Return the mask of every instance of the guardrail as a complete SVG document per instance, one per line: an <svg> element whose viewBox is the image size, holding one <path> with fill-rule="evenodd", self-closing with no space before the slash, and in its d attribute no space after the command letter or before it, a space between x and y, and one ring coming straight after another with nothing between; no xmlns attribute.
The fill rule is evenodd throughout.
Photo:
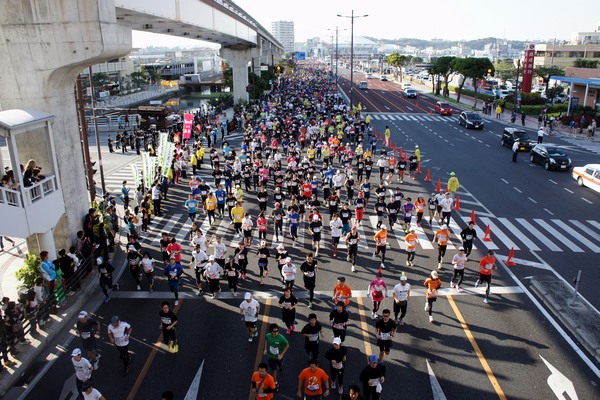
<svg viewBox="0 0 600 400"><path fill-rule="evenodd" d="M17 207L21 207L22 205L20 192L16 190L4 187L0 187L0 204L5 204L11 206Z"/></svg>
<svg viewBox="0 0 600 400"><path fill-rule="evenodd" d="M50 175L43 180L34 184L34 185L25 188L27 199L27 205L31 204L41 199L49 194L54 192L57 188L56 175Z"/></svg>

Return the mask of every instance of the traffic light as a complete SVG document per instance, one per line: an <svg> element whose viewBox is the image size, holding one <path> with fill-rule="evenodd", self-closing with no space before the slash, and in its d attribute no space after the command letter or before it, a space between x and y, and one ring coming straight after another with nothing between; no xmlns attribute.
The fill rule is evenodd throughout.
<svg viewBox="0 0 600 400"><path fill-rule="evenodd" d="M277 66L277 72L281 72L281 66Z"/></svg>
<svg viewBox="0 0 600 400"><path fill-rule="evenodd" d="M489 68L487 72L489 76L493 77L495 73L495 69L493 68Z"/></svg>

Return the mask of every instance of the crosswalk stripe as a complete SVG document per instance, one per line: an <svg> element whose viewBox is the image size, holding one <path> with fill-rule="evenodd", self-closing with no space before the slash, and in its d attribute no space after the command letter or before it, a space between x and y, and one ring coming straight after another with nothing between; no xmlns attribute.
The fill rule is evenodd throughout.
<svg viewBox="0 0 600 400"><path fill-rule="evenodd" d="M557 246L549 239L544 235L536 228L523 218L516 218L515 220L520 223L523 227L533 234L535 238L539 240L546 246L551 250L557 252L562 252L563 250L558 246Z"/></svg>
<svg viewBox="0 0 600 400"><path fill-rule="evenodd" d="M376 120L378 120L381 118L377 115L372 115L372 118Z"/></svg>
<svg viewBox="0 0 600 400"><path fill-rule="evenodd" d="M381 119L388 120L388 117L387 116L382 114L381 116L383 118Z"/></svg>
<svg viewBox="0 0 600 400"><path fill-rule="evenodd" d="M600 248L583 236L563 222L558 219L552 219L551 221L555 224L560 227L567 232L574 238L576 239L591 250L596 253L600 253Z"/></svg>
<svg viewBox="0 0 600 400"><path fill-rule="evenodd" d="M577 246L572 242L564 236L549 225L548 223L541 219L533 219L537 223L547 231L553 236L570 249L575 252L583 252L583 250Z"/></svg>
<svg viewBox="0 0 600 400"><path fill-rule="evenodd" d="M598 233L592 230L583 224L576 220L569 220L569 222L570 222L577 227L582 230L595 240L600 241L600 237Z"/></svg>
<svg viewBox="0 0 600 400"><path fill-rule="evenodd" d="M160 216L158 217L152 217L153 225L148 226L148 234L149 236L153 234L154 234L154 232L158 227L158 226L163 219L165 217Z"/></svg>
<svg viewBox="0 0 600 400"><path fill-rule="evenodd" d="M462 244L462 239L461 234L462 230L454 219L455 218L451 218L449 226L457 238L460 244L461 242ZM472 250L476 250L477 249L475 245L473 243Z"/></svg>
<svg viewBox="0 0 600 400"><path fill-rule="evenodd" d="M478 225L475 225L474 228L476 231L478 239L481 241L488 250L496 250L500 248L496 246L493 241L483 241L485 234L482 230ZM463 221L467 223L471 220L470 216L466 216L462 217Z"/></svg>
<svg viewBox="0 0 600 400"><path fill-rule="evenodd" d="M498 221L504 225L508 229L510 233L514 235L530 250L536 251L540 251L541 249L515 226L506 218L498 218Z"/></svg>
<svg viewBox="0 0 600 400"><path fill-rule="evenodd" d="M435 219L432 222L432 229L435 237L435 232L436 232L441 228ZM451 236L449 233L448 237L447 246L446 248L449 250L453 250L457 248L452 244L451 240Z"/></svg>
<svg viewBox="0 0 600 400"><path fill-rule="evenodd" d="M174 214L161 229L161 232L165 232L170 233L183 214ZM162 239L161 235L157 235L156 240L156 244L153 244L159 247L160 245L160 240ZM147 239L152 240L149 236Z"/></svg>
<svg viewBox="0 0 600 400"><path fill-rule="evenodd" d="M408 120L408 118L406 116L402 115L398 115L398 119L401 120Z"/></svg>
<svg viewBox="0 0 600 400"><path fill-rule="evenodd" d="M432 250L435 248L434 247L428 238L422 227L418 226L420 227L415 227L415 231L417 235L418 243L424 251L425 250Z"/></svg>
<svg viewBox="0 0 600 400"><path fill-rule="evenodd" d="M588 220L585 222L587 222L591 225L595 227L595 228L600 230L600 223L596 221L592 220ZM594 237L598 237L598 234L595 234Z"/></svg>
<svg viewBox="0 0 600 400"><path fill-rule="evenodd" d="M408 117L413 120L416 121L418 121L414 116L410 115Z"/></svg>
<svg viewBox="0 0 600 400"><path fill-rule="evenodd" d="M491 235L495 236L509 248L514 248L514 250L520 250L520 248L509 239L490 219L486 217L481 217L480 220L485 224L490 226Z"/></svg>
<svg viewBox="0 0 600 400"><path fill-rule="evenodd" d="M450 120L454 122L457 122L458 120L458 118L456 117L449 117Z"/></svg>
<svg viewBox="0 0 600 400"><path fill-rule="evenodd" d="M424 116L422 116L420 117L426 121L430 122L433 120L429 118L430 117Z"/></svg>
<svg viewBox="0 0 600 400"><path fill-rule="evenodd" d="M396 120L396 117L393 115L388 115L388 118L391 120Z"/></svg>

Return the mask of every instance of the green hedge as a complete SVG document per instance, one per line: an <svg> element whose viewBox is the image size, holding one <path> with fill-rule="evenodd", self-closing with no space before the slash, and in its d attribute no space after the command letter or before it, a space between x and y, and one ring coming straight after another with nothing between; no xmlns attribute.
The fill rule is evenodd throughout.
<svg viewBox="0 0 600 400"><path fill-rule="evenodd" d="M493 99L491 100L495 99L493 95L489 95L479 92L477 94L478 99L484 100ZM468 96L473 97L475 96L475 92L470 90L464 89L461 92L461 96ZM454 92L458 94L458 87L449 86Z"/></svg>

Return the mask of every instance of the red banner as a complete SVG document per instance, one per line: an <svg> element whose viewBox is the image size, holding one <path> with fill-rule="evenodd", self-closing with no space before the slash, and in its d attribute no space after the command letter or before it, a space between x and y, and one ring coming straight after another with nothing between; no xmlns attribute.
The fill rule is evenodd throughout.
<svg viewBox="0 0 600 400"><path fill-rule="evenodd" d="M525 46L524 58L523 67L523 71L522 92L527 93L531 93L532 84L534 63L535 51L535 44L527 43Z"/></svg>
<svg viewBox="0 0 600 400"><path fill-rule="evenodd" d="M190 139L193 125L193 115L189 114L184 114L183 136L184 139Z"/></svg>

